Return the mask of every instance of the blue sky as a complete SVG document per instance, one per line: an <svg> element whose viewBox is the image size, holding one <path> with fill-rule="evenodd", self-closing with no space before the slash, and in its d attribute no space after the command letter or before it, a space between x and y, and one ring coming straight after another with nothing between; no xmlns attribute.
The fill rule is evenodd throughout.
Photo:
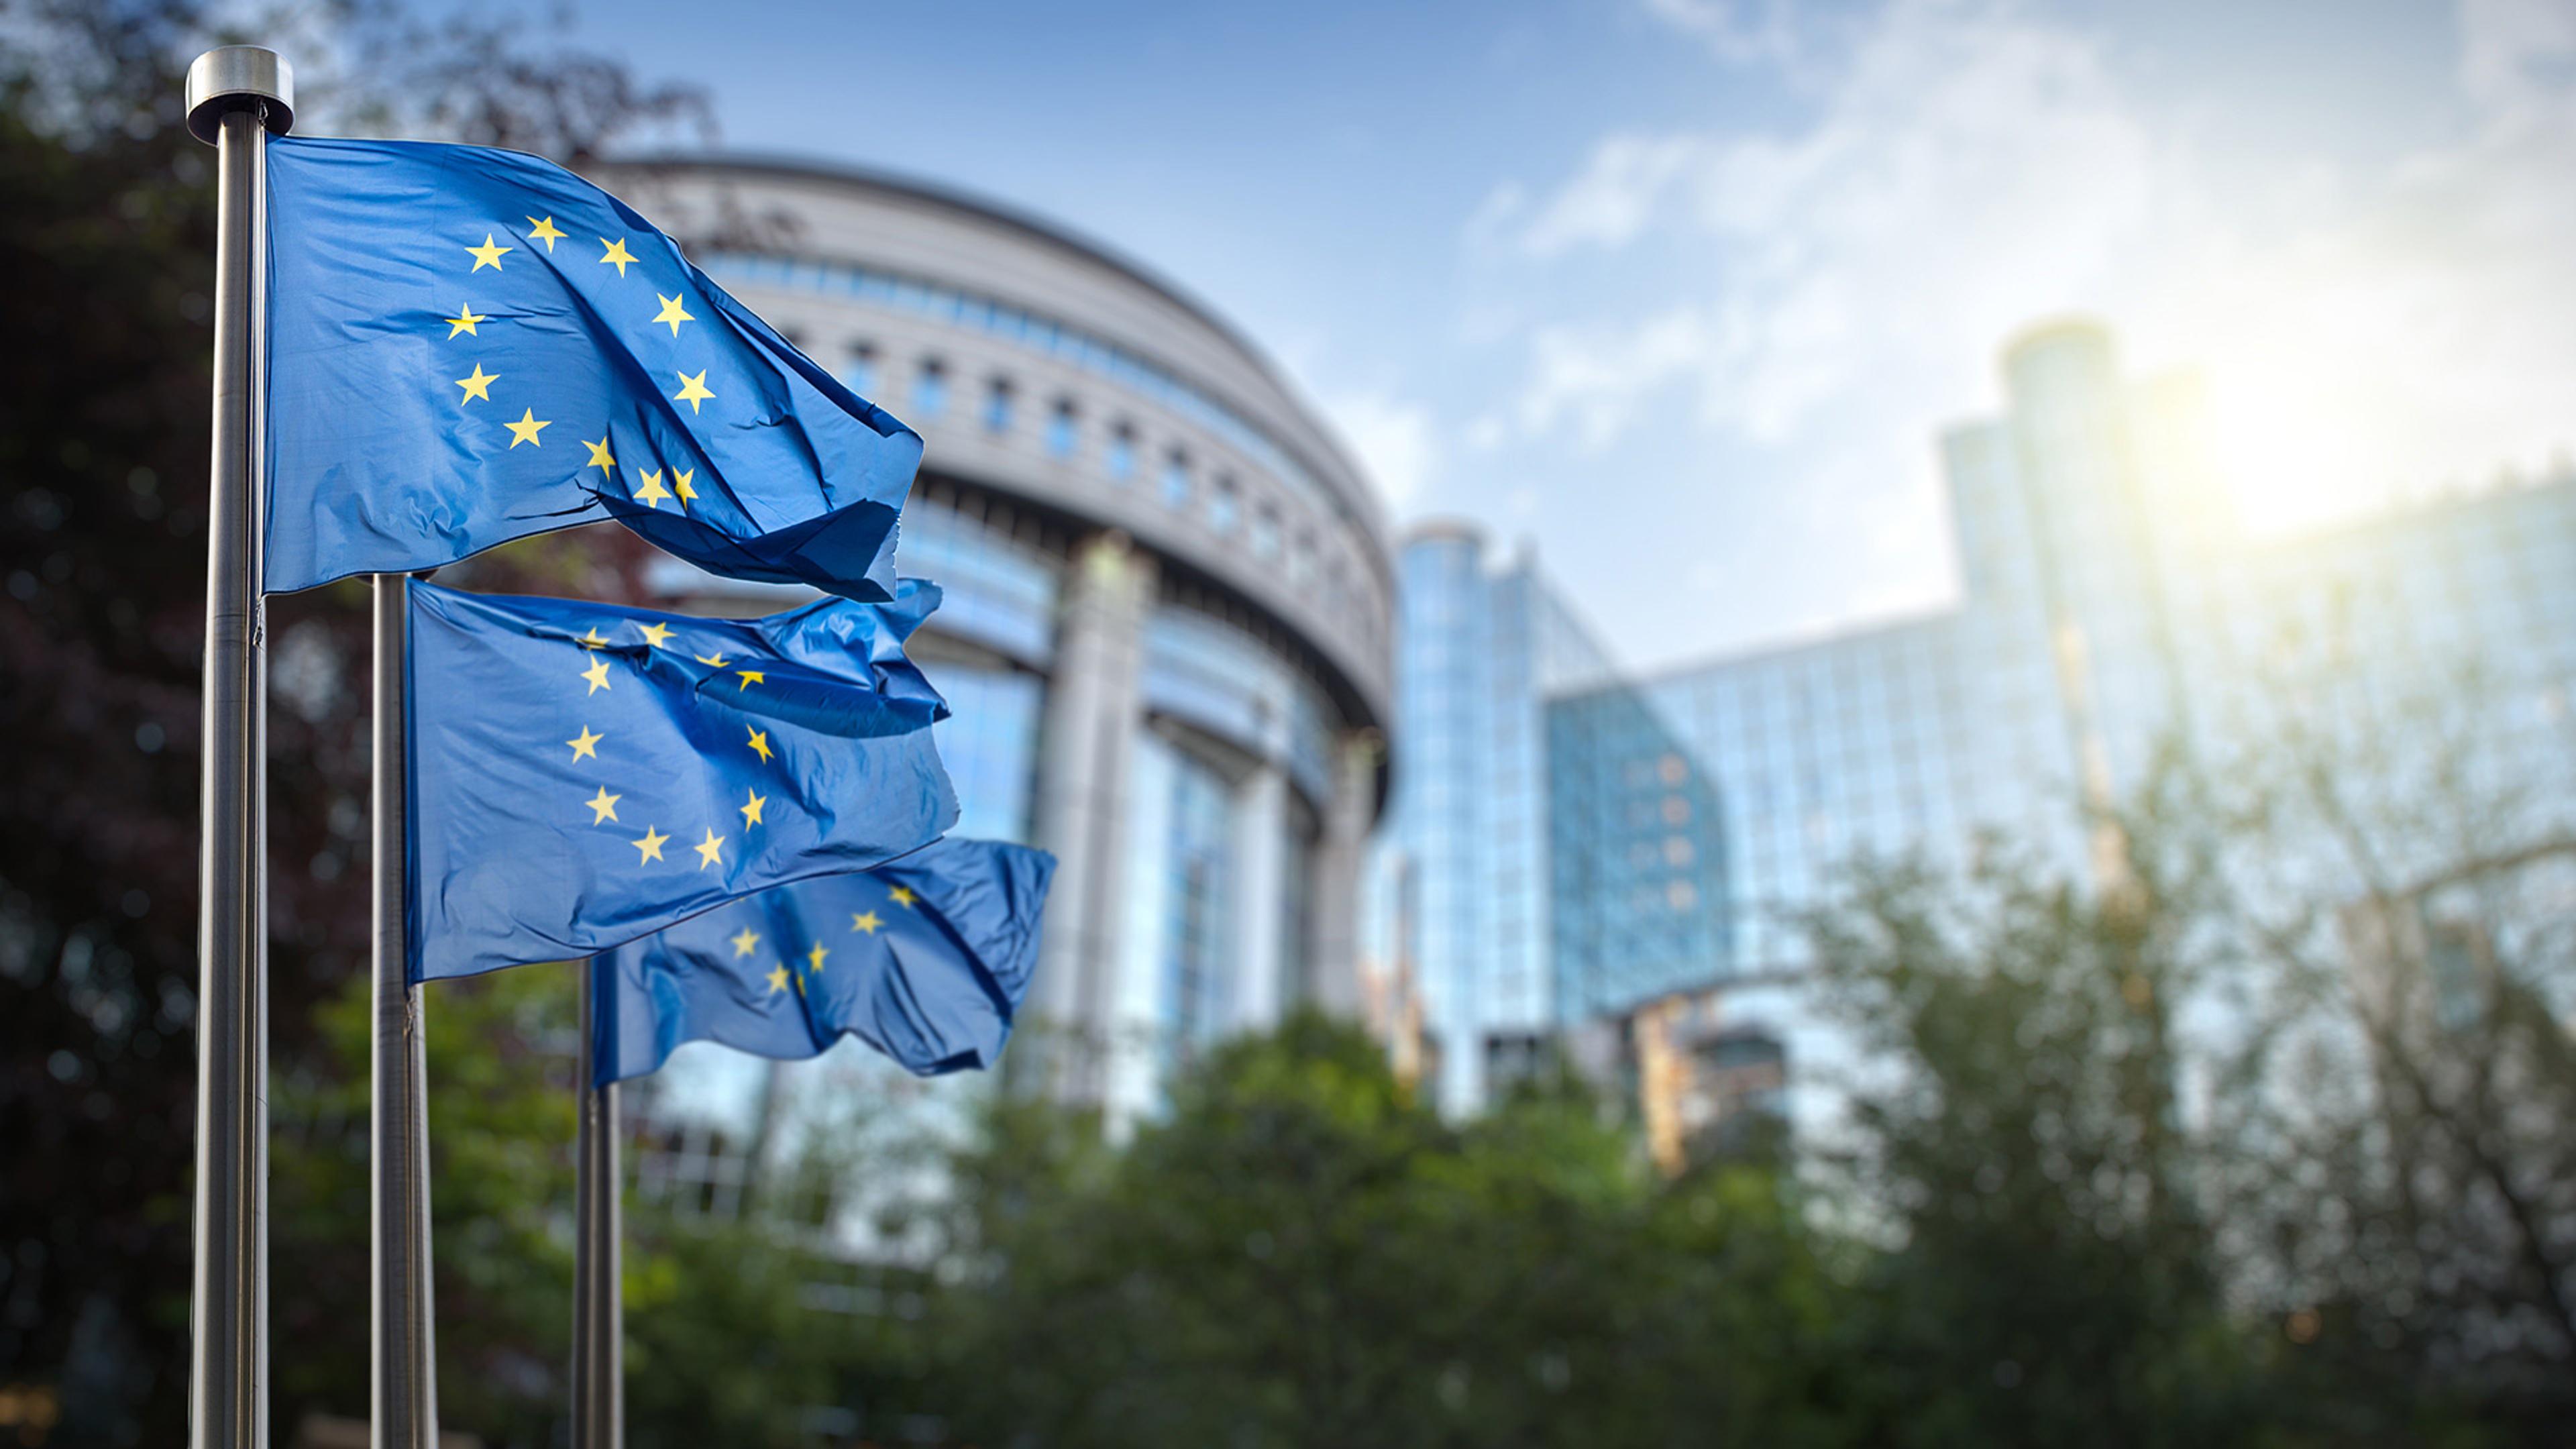
<svg viewBox="0 0 2576 1449"><path fill-rule="evenodd" d="M576 0L575 39L714 93L728 147L835 157L918 173L1045 212L1142 260L1228 314L1267 347L1370 464L1399 518L1467 514L1509 546L1523 537L1630 663L1655 664L1940 605L1956 588L1933 453L1939 428L1996 406L1995 353L2018 327L2074 310L2109 319L2136 371L2193 366L2209 385L2220 461L2258 527L2290 527L2450 483L2542 467L2576 438L2576 12L2560 0L2129 5L1978 0L1791 5L1704 0L1542 0L1404 5L727 4Z"/></svg>

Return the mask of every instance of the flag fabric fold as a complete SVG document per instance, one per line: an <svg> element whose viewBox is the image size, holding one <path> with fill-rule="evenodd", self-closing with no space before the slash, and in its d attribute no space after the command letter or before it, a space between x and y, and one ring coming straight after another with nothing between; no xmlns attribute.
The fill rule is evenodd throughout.
<svg viewBox="0 0 2576 1449"><path fill-rule="evenodd" d="M817 1057L845 1035L856 1035L919 1076L991 1067L1006 1041L1036 960L1043 906L1055 861L1045 852L998 842L950 839L866 872L823 877L767 891L591 958L594 1086L652 1073L684 1042L706 1040L780 1060Z"/></svg>
<svg viewBox="0 0 2576 1449"><path fill-rule="evenodd" d="M267 591L292 592L353 574L433 569L522 536L613 517L660 548L722 575L811 586L866 602L891 599L896 518L922 453L918 435L845 388L686 261L677 245L608 193L548 161L516 152L436 143L283 137L270 144Z"/></svg>
<svg viewBox="0 0 2576 1449"><path fill-rule="evenodd" d="M904 579L884 605L832 599L757 620L709 619L569 600L465 594L415 582L408 587L406 668L410 959L413 980L469 975L503 966L580 957L647 935L739 897L802 878L874 867L931 843L955 822L958 808L929 729L948 710L902 648L939 599L935 585Z"/></svg>

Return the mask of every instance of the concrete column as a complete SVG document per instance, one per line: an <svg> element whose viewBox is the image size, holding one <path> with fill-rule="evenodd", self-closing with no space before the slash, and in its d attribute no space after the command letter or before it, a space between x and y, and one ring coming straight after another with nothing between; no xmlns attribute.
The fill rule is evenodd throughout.
<svg viewBox="0 0 2576 1449"><path fill-rule="evenodd" d="M1280 948L1288 903L1284 899L1288 820L1287 782L1283 770L1265 760L1238 787L1235 800L1233 920L1230 1025L1235 1031L1261 1031L1275 1025L1285 1011L1292 988Z"/></svg>
<svg viewBox="0 0 2576 1449"><path fill-rule="evenodd" d="M1310 1003L1333 1015L1357 1019L1364 1009L1359 970L1359 927L1360 881L1369 829L1374 815L1377 770L1384 748L1382 737L1372 730L1345 734L1338 741L1314 869L1312 957L1304 990Z"/></svg>
<svg viewBox="0 0 2576 1449"><path fill-rule="evenodd" d="M1124 880L1127 783L1135 735L1140 726L1144 626L1155 597L1156 565L1114 530L1090 537L1075 547L1066 583L1045 715L1035 812L1038 841L1058 857L1034 990L1035 1014L1044 1027L1039 1065L1046 1090L1074 1100L1099 1100L1103 1085L1103 1049L1114 1006L1116 948Z"/></svg>

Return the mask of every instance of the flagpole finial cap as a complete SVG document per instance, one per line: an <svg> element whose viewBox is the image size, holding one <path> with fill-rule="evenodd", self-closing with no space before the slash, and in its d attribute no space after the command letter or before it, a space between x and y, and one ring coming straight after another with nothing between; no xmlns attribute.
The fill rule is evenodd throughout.
<svg viewBox="0 0 2576 1449"><path fill-rule="evenodd" d="M209 50L195 59L187 72L186 91L189 130L201 143L215 144L224 115L250 109L260 115L268 132L285 135L293 124L293 78L291 65L275 51L255 46L226 46Z"/></svg>

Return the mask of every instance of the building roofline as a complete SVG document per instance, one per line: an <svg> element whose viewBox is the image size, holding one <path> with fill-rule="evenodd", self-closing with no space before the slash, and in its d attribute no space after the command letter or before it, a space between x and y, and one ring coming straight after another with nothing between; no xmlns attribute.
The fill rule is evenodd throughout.
<svg viewBox="0 0 2576 1449"><path fill-rule="evenodd" d="M1827 625L1818 631L1721 647L1713 651L1620 671L1616 678L1563 691L1570 696L1610 687L1646 688L1670 683L1712 670L1757 664L1820 648L1868 641L1886 635L1953 622L1967 610L1965 598L1921 607L1902 613Z"/></svg>
<svg viewBox="0 0 2576 1449"><path fill-rule="evenodd" d="M855 187L936 206L1014 231L1025 237L1105 267L1177 307L1240 354L1306 422L1335 465L1352 480L1360 497L1346 500L1366 528L1372 519L1382 547L1385 525L1369 479L1268 352L1243 331L1176 281L1111 245L1006 202L926 178L863 164L769 152L663 151L601 158L600 169L651 171L683 170L726 171Z"/></svg>

